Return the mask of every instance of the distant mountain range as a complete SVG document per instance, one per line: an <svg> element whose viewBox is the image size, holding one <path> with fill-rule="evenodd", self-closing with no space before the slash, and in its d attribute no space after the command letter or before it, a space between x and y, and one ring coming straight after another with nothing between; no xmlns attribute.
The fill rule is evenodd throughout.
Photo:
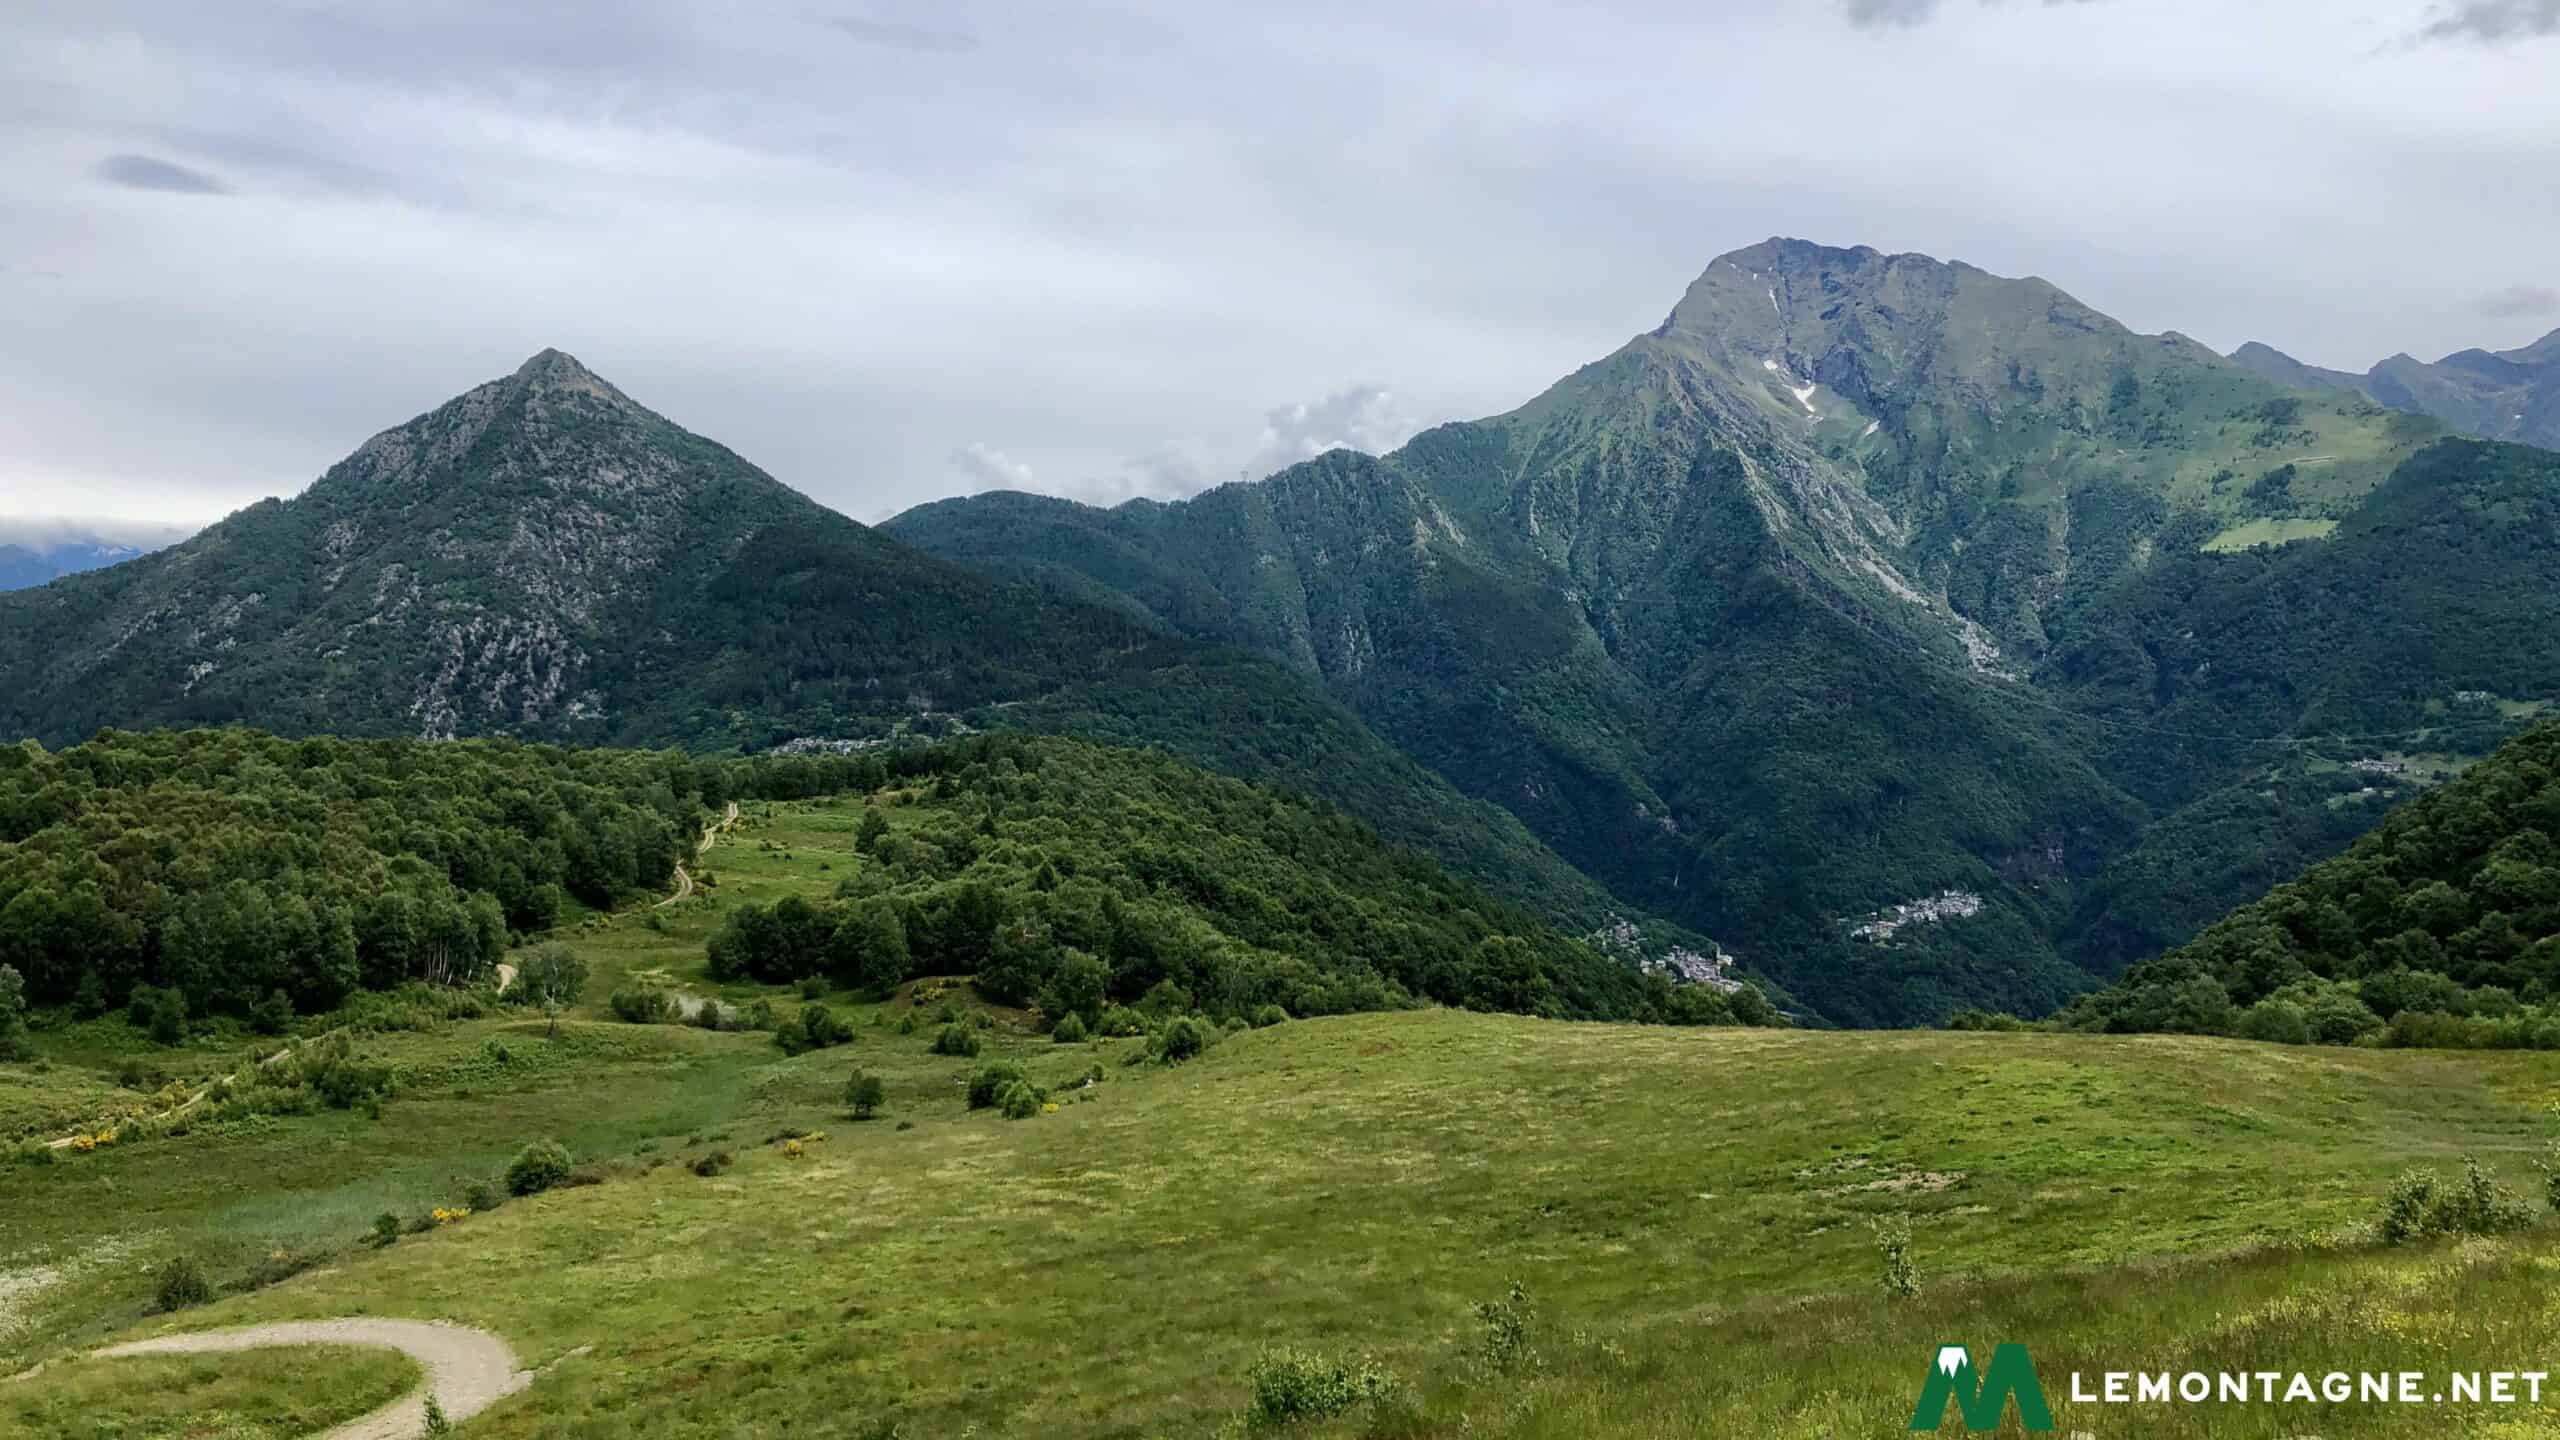
<svg viewBox="0 0 2560 1440"><path fill-rule="evenodd" d="M2260 342L2245 343L2230 358L2254 372L2292 388L2342 390L2360 394L2393 409L2431 416L2464 434L2560 450L2560 330L2530 345L2509 351L2462 350L2429 365L2405 354L2393 355L2362 374L2311 366Z"/></svg>
<svg viewBox="0 0 2560 1440"><path fill-rule="evenodd" d="M0 592L44 584L59 577L112 565L176 543L191 532L181 527L104 525L80 522L14 520L0 516Z"/></svg>
<svg viewBox="0 0 2560 1440"><path fill-rule="evenodd" d="M1343 451L1185 501L1100 508L1015 493L937 502L872 530L833 514L656 415L556 351L371 441L295 500L263 503L160 555L0 599L0 733L73 739L100 725L252 723L289 732L469 734L748 750L1003 725L1159 745L1214 769L1319 795L1576 930L1627 914L1657 937L1715 935L1813 1015L1855 1024L1930 1021L1967 1005L2047 1011L2345 845L2400 795L2489 748L2560 689L2560 455L2470 440L2348 388L2281 383L2179 335L2140 336L2051 286L1925 258L1774 240L1716 259L1658 325L1509 414L1431 429L1386 457Z"/></svg>

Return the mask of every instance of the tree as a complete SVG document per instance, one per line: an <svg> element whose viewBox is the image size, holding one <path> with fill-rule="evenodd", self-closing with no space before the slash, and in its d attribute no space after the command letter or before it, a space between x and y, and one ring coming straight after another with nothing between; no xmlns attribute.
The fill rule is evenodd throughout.
<svg viewBox="0 0 2560 1440"><path fill-rule="evenodd" d="M876 808L866 807L856 832L856 847L859 852L866 855L876 854L881 840L888 834L889 827L885 819Z"/></svg>
<svg viewBox="0 0 2560 1440"><path fill-rule="evenodd" d="M827 969L841 984L879 994L892 990L907 978L910 951L904 922L897 905L888 899L871 899L846 907L828 943Z"/></svg>
<svg viewBox="0 0 2560 1440"><path fill-rule="evenodd" d="M28 1058L32 1052L24 1020L26 1006L24 981L19 971L11 966L0 963L0 1060L20 1060Z"/></svg>
<svg viewBox="0 0 2560 1440"><path fill-rule="evenodd" d="M555 1037L560 1014L577 1001L588 978L588 967L570 946L557 941L540 944L527 953L518 968L517 987L531 1004L538 1006L550 1021L549 1033Z"/></svg>
<svg viewBox="0 0 2560 1440"><path fill-rule="evenodd" d="M856 1119L867 1119L874 1117L885 1102L886 1090L884 1081L878 1076L866 1071L856 1070L847 1085L846 1104Z"/></svg>

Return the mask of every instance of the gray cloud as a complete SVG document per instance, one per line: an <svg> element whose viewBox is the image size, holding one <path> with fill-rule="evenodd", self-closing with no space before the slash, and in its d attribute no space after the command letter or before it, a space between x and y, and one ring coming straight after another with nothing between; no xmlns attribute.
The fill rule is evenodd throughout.
<svg viewBox="0 0 2560 1440"><path fill-rule="evenodd" d="M959 54L976 50L979 45L978 37L965 31L942 29L893 21L855 17L834 17L826 23L859 41L891 48L929 54Z"/></svg>
<svg viewBox="0 0 2560 1440"><path fill-rule="evenodd" d="M2480 315L2494 319L2526 318L2560 312L2560 291L2547 287L2521 284L2508 287L2480 297L2474 308Z"/></svg>
<svg viewBox="0 0 2560 1440"><path fill-rule="evenodd" d="M1914 27L1931 20L1942 10L1947 0L1841 0L1841 9L1851 25L1861 28ZM2046 6L2097 3L2097 0L2040 0ZM2005 0L1979 0L1985 7L2000 5ZM2560 3L2560 0L2542 0L2542 3Z"/></svg>
<svg viewBox="0 0 2560 1440"><path fill-rule="evenodd" d="M218 195L230 193L230 186L208 173L146 155L118 154L107 157L97 168L98 177L110 183L129 188L176 193Z"/></svg>
<svg viewBox="0 0 2560 1440"><path fill-rule="evenodd" d="M2357 370L2394 351L2442 355L2498 338L2476 303L2560 252L2560 193L2515 177L2560 173L2560 125L2540 74L2451 45L2386 45L2440 16L2439 0L1868 3L1864 43L1844 44L1846 0L1587 0L1570 27L1524 1L776 0L210 6L190 0L0 6L0 218L10 325L49 342L0 350L0 510L209 519L268 494L291 494L370 435L558 345L662 413L862 520L989 483L1092 496L1172 496L1276 468L1336 442L1381 451L1421 424L1507 411L1656 322L1712 256L1776 233L1958 257L2002 274L2039 273L2136 328L2193 333L2219 349L2258 337L2315 363ZM188 205L184 227L93 177L101 155L154 159L235 190L231 203Z"/></svg>
<svg viewBox="0 0 2560 1440"><path fill-rule="evenodd" d="M2422 41L2454 41L2496 46L2560 34L2560 0L2461 0L2419 31L2416 38Z"/></svg>

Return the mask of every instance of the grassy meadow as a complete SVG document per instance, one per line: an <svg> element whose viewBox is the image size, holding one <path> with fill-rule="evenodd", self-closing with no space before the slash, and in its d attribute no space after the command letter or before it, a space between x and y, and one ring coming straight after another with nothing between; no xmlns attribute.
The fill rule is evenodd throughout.
<svg viewBox="0 0 2560 1440"><path fill-rule="evenodd" d="M45 1363L34 1379L0 1383L0 1419L69 1393L133 1393L143 1360L80 1361L94 1344L166 1331L362 1313L451 1320L492 1329L543 1377L461 1428L467 1436L1187 1436L1242 1425L1256 1363L1282 1349L1342 1358L1400 1378L1385 1399L1297 1434L1526 1436L1897 1435L1938 1343L2029 1342L2064 1431L2156 1435L2558 1433L2533 1409L2069 1406L2069 1368L2536 1368L2553 1335L2554 1222L2514 1239L2377 1248L2364 1233L2390 1177L2413 1163L2455 1172L2467 1155L2539 1198L2531 1162L2560 1130L2560 1055L2302 1048L2165 1037L1690 1029L1563 1023L1435 1010L1296 1021L1232 1034L1183 1065L1148 1062L1135 1038L1060 1045L954 982L921 981L881 1004L827 996L856 1026L851 1044L786 1058L767 1034L614 1022L606 997L637 977L789 1011L797 995L706 980L703 942L736 903L829 891L855 867L856 800L759 806L692 867L701 888L683 903L586 918L564 932L594 972L581 1003L556 1028L518 1008L360 1039L401 1081L377 1120L355 1110L260 1119L0 1169L0 1376ZM249 1039L158 1052L113 1019L43 1031L44 1068L0 1068L0 1138L105 1122L104 1108L146 1103L116 1077L137 1056L174 1075L223 1073ZM582 1182L370 1246L373 1220L451 1208L534 1138L563 1141ZM292 1351L182 1362L224 1411L302 1397ZM992 1059L1019 1062L1056 1107L1017 1121L966 1107L966 1077ZM1878 1287L1877 1221L1908 1217L1922 1293L1888 1302ZM204 1307L153 1314L154 1270L177 1255L195 1257L221 1292ZM943 1014L983 1017L980 1059L931 1053ZM887 1083L879 1116L850 1119L843 1092L857 1067ZM343 1367L322 1395L352 1402L360 1370Z"/></svg>

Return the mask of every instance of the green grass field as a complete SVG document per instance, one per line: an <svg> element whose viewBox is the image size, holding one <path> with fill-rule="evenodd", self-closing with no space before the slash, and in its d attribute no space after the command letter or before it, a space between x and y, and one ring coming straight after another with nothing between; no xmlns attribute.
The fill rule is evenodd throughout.
<svg viewBox="0 0 2560 1440"><path fill-rule="evenodd" d="M2534 1369L2552 1341L2553 1226L2511 1240L2379 1250L2360 1234L2390 1176L2414 1162L2452 1171L2469 1154L2539 1196L2530 1161L2559 1130L2560 1055L2287 1048L2161 1037L1677 1030L1426 1011L1296 1022L1235 1034L1186 1065L1126 1064L1139 1040L1060 1046L956 986L857 1006L854 1044L786 1059L766 1035L612 1023L602 1002L617 981L649 971L703 994L702 940L739 899L827 890L859 862L841 804L757 810L698 867L715 881L683 905L603 919L570 936L597 974L556 1038L520 1010L364 1041L404 1077L378 1121L350 1111L269 1120L0 1169L0 1374L54 1361L32 1386L99 1385L117 1362L72 1359L94 1343L170 1330L364 1313L458 1320L500 1333L543 1378L462 1428L466 1436L1207 1436L1243 1414L1255 1361L1281 1347L1370 1360L1406 1382L1392 1403L1304 1433L1540 1436L1900 1433L1937 1343L2030 1343L2067 1430L2150 1435L2469 1433L2541 1424L2539 1409L2068 1407L2063 1371L2148 1365ZM358 1243L376 1215L451 1206L532 1137L562 1139L596 1179L371 1248ZM944 1003L987 1014L988 1055L1021 1061L1058 1107L1017 1122L964 1105L970 1062L927 1051ZM113 1020L78 1033L81 1062L10 1074L8 1094L93 1096L112 1085ZM1872 1223L1907 1214L1925 1289L1916 1300L1883 1299ZM194 1255L226 1292L204 1309L150 1315L152 1266ZM1475 1309L1518 1281L1535 1303L1524 1353L1494 1366ZM884 1114L853 1122L840 1099L857 1065L887 1080ZM245 1280L281 1250L310 1267L259 1289ZM702 1176L688 1162L718 1150L735 1163Z"/></svg>

